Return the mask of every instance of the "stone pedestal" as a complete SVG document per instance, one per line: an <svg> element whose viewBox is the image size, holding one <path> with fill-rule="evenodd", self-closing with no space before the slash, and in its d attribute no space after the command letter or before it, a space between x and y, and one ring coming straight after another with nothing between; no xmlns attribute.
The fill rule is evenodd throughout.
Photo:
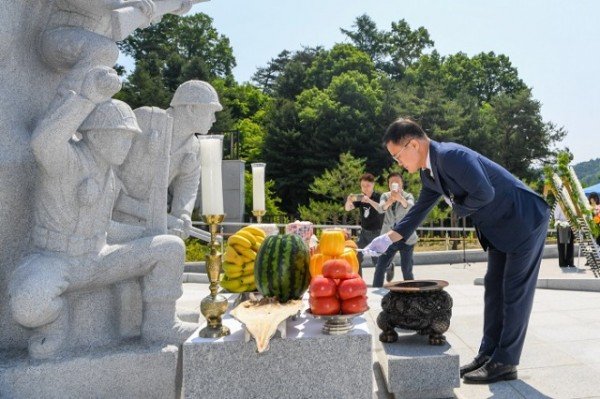
<svg viewBox="0 0 600 399"><path fill-rule="evenodd" d="M117 349L96 350L89 353L79 353L80 356L53 361L35 362L28 359L25 350L0 353L0 398L18 399L23 398L57 399L80 398L178 398L180 386L177 382L178 347L172 346L145 346L138 344L122 345Z"/></svg>
<svg viewBox="0 0 600 399"><path fill-rule="evenodd" d="M310 318L303 314L295 321L288 321L285 339L272 338L269 351L257 355L255 341L244 343L244 332L240 323L229 317L224 318L223 323L231 329L231 335L218 339L204 339L195 334L183 344L183 398L367 398L372 396L372 337L368 329L366 319L361 317L354 319L355 328L346 335L324 335L321 331L323 321Z"/></svg>
<svg viewBox="0 0 600 399"><path fill-rule="evenodd" d="M394 343L383 343L374 338L374 349L389 391L398 399L421 399L450 398L454 397L453 389L460 386L459 373L459 356L452 349L448 343L438 346L429 345L427 337L418 335L412 331L398 330L399 340Z"/></svg>

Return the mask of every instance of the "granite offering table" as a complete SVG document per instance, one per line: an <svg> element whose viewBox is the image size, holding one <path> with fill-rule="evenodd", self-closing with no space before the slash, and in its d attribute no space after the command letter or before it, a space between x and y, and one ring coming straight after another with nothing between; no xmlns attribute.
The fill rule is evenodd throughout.
<svg viewBox="0 0 600 399"><path fill-rule="evenodd" d="M244 331L242 325L228 315L223 320L223 324L230 328L231 335L217 339L200 338L197 333L183 344L183 398L277 398L366 398L372 396L372 337L365 317L354 318L354 329L345 335L325 335L321 331L324 322L303 314L295 320L288 320L285 340L276 335L271 341L269 351L257 354L255 341L244 342Z"/></svg>

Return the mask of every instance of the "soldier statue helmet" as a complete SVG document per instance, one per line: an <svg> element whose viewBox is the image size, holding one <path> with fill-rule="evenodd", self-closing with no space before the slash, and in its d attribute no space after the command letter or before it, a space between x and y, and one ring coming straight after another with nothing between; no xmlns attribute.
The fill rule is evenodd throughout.
<svg viewBox="0 0 600 399"><path fill-rule="evenodd" d="M119 165L123 163L129 151L134 135L141 133L136 117L129 105L119 100L111 99L98 105L84 121L81 125L78 130L91 147L93 151L97 151L106 160L111 164L115 165Z"/></svg>

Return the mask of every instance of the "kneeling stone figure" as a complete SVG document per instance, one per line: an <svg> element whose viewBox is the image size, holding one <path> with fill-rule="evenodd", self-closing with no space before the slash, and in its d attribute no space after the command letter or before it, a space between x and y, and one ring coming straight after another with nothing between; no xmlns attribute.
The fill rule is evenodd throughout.
<svg viewBox="0 0 600 399"><path fill-rule="evenodd" d="M32 235L33 250L13 273L9 286L10 304L13 317L20 324L34 330L29 342L30 357L41 359L55 357L65 348L71 328L65 294L104 287L139 277L143 305L142 314L141 336L144 341L179 343L191 335L198 325L179 321L175 315L175 303L182 293L181 287L185 247L180 238L168 235L160 235L138 238L115 245L107 245L106 238L111 231L133 228L110 221L113 208L119 190L113 168L124 161L135 135L141 131L129 105L109 98L120 89L120 80L113 69L106 67L96 67L87 73L80 91L60 90L54 105L38 124L32 136L31 146L39 168L39 180L36 188L34 212L35 226ZM74 139L76 131L82 139Z"/></svg>

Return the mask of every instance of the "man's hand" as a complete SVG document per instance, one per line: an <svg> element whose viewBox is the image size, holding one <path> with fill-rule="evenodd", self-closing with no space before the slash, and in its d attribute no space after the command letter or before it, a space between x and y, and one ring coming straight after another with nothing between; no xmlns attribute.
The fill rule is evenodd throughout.
<svg viewBox="0 0 600 399"><path fill-rule="evenodd" d="M374 252L380 254L384 253L389 247L392 243L392 240L387 233L377 237L363 249L362 253Z"/></svg>
<svg viewBox="0 0 600 399"><path fill-rule="evenodd" d="M105 66L95 67L88 71L84 79L81 90L80 95L97 104L108 100L121 89L121 82L115 70Z"/></svg>
<svg viewBox="0 0 600 399"><path fill-rule="evenodd" d="M344 208L345 208L346 211L350 211L354 209L355 208L353 202L353 196L352 194L347 197Z"/></svg>

